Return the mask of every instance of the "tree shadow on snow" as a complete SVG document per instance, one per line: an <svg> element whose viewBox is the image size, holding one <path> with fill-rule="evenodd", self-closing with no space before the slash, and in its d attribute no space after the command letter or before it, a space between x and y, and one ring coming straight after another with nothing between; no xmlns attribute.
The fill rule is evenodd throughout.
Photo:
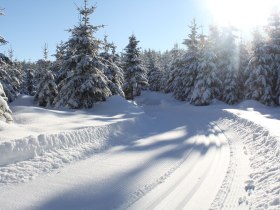
<svg viewBox="0 0 280 210"><path fill-rule="evenodd" d="M131 153L140 154L144 152L155 151L155 153L147 158L147 161L135 165L132 169L119 173L103 182L86 183L81 184L61 193L55 197L51 198L36 210L58 210L99 209L97 210L120 208L122 204L132 202L145 194L145 192L135 192L129 187L136 182L140 175L156 166L160 161L171 160L179 162L185 159L190 152L195 152L201 156L205 156L210 149L222 147L224 145L217 143L204 141L200 138L209 138L216 137L222 133L215 128L214 121L226 114L222 109L215 109L211 110L205 107L187 107L177 106L172 109L168 108L159 110L157 107L148 107L145 111L146 114L141 115L135 122L130 124L122 131L114 137L116 142L124 142L122 149L114 151L115 154L122 153ZM163 174L155 174L159 179ZM147 187L146 191L150 191L149 187ZM103 167L111 167L105 165ZM194 140L196 137L198 141Z"/></svg>

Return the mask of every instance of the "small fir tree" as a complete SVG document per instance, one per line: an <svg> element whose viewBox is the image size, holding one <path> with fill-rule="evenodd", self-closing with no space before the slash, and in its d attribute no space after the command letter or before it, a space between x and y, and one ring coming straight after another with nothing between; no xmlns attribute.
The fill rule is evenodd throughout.
<svg viewBox="0 0 280 210"><path fill-rule="evenodd" d="M137 96L141 95L141 89L148 86L148 82L146 77L146 73L140 57L140 48L137 46L139 42L133 34L129 39L129 44L126 46L124 55L123 56L123 66L125 78L124 90L125 96L128 99L134 99L135 96Z"/></svg>
<svg viewBox="0 0 280 210"><path fill-rule="evenodd" d="M25 94L27 94L31 96L34 96L36 92L35 84L34 80L35 78L34 74L34 70L30 68L26 70L25 78L25 82L24 85L26 88Z"/></svg>
<svg viewBox="0 0 280 210"><path fill-rule="evenodd" d="M49 68L50 68L50 65L46 65L49 63L47 59L48 59L48 52L46 44L43 50L43 55L44 59L45 69L40 69L41 73L41 77L38 84L37 91L34 97L34 102L40 106L45 106L43 107L50 106L53 104L54 99L58 93L56 84L55 83L54 77L52 73Z"/></svg>

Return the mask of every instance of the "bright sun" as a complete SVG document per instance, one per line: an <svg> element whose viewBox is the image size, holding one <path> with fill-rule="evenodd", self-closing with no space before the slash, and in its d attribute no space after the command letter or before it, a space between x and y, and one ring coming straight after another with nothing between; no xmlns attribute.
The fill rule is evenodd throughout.
<svg viewBox="0 0 280 210"><path fill-rule="evenodd" d="M251 29L257 26L261 26L266 23L270 12L273 7L278 7L280 10L280 0L207 0L209 9L210 9L214 19L214 22L222 26L231 25L235 26L240 29Z"/></svg>

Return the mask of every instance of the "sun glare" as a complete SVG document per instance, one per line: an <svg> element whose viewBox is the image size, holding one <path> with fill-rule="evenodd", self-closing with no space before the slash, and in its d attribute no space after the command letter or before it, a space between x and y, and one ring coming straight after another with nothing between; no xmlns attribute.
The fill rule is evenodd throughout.
<svg viewBox="0 0 280 210"><path fill-rule="evenodd" d="M240 29L248 29L253 28L257 26L261 26L265 24L269 15L270 11L275 7L280 8L280 0L208 0L208 6L211 12L213 17L214 23L221 25L221 26L232 25Z"/></svg>

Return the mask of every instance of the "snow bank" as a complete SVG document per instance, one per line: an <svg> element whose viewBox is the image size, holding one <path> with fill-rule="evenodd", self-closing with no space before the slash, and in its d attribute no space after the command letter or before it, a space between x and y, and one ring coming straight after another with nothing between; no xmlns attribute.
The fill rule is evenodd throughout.
<svg viewBox="0 0 280 210"><path fill-rule="evenodd" d="M3 142L0 142L0 151L1 155L0 160L0 184L24 182L34 178L39 174L48 172L61 167L64 165L73 161L84 159L104 150L114 145L119 144L126 140L126 130L134 126L132 120L129 120L102 126L91 127L67 132L62 132L55 134L41 134L37 136L31 136L20 139Z"/></svg>
<svg viewBox="0 0 280 210"><path fill-rule="evenodd" d="M133 132L133 124L143 111L134 104L118 96L111 97L105 102L97 104L93 109L87 110L51 110L33 106L33 97L21 96L10 106L14 111L14 116L15 120L13 124L7 124L0 121L0 129L1 133L0 138L0 183L14 183L23 182L28 180L39 174L50 171L72 161L86 158L96 153L104 150L112 145L121 143L126 134L127 129Z"/></svg>
<svg viewBox="0 0 280 210"><path fill-rule="evenodd" d="M33 106L33 97L27 96L21 96L9 106L13 111L14 122L8 126L0 121L0 141L9 141L15 139L20 139L29 136L37 136L43 133L48 134L58 133L63 131L67 132L68 131L81 129L94 126L101 126L133 118L142 112L142 110L134 104L126 101L123 97L117 96L109 97L106 102L101 102L92 109L82 110L74 110L64 109L56 110L46 109L41 107Z"/></svg>
<svg viewBox="0 0 280 210"><path fill-rule="evenodd" d="M250 176L251 180L251 183L244 183L244 188L247 192L249 186L251 191L253 191L251 195L252 199L252 204L251 209L280 209L280 136L276 136L271 134L270 130L265 128L261 125L257 123L241 117L234 114L231 115L233 116L223 121L225 124L232 129L236 131L246 146L249 150L250 154L250 159L251 165L253 172Z"/></svg>
<svg viewBox="0 0 280 210"><path fill-rule="evenodd" d="M108 135L108 129L113 126L108 125L110 126L91 127L83 129L71 131L72 132L63 132L55 134L41 134L37 136L30 136L20 139L13 140L9 141L0 142L0 151L1 155L0 160L0 166L1 166L33 158L37 155L40 155L51 150L73 147L83 143L88 142L94 143L97 149L101 149L104 145L104 140Z"/></svg>

